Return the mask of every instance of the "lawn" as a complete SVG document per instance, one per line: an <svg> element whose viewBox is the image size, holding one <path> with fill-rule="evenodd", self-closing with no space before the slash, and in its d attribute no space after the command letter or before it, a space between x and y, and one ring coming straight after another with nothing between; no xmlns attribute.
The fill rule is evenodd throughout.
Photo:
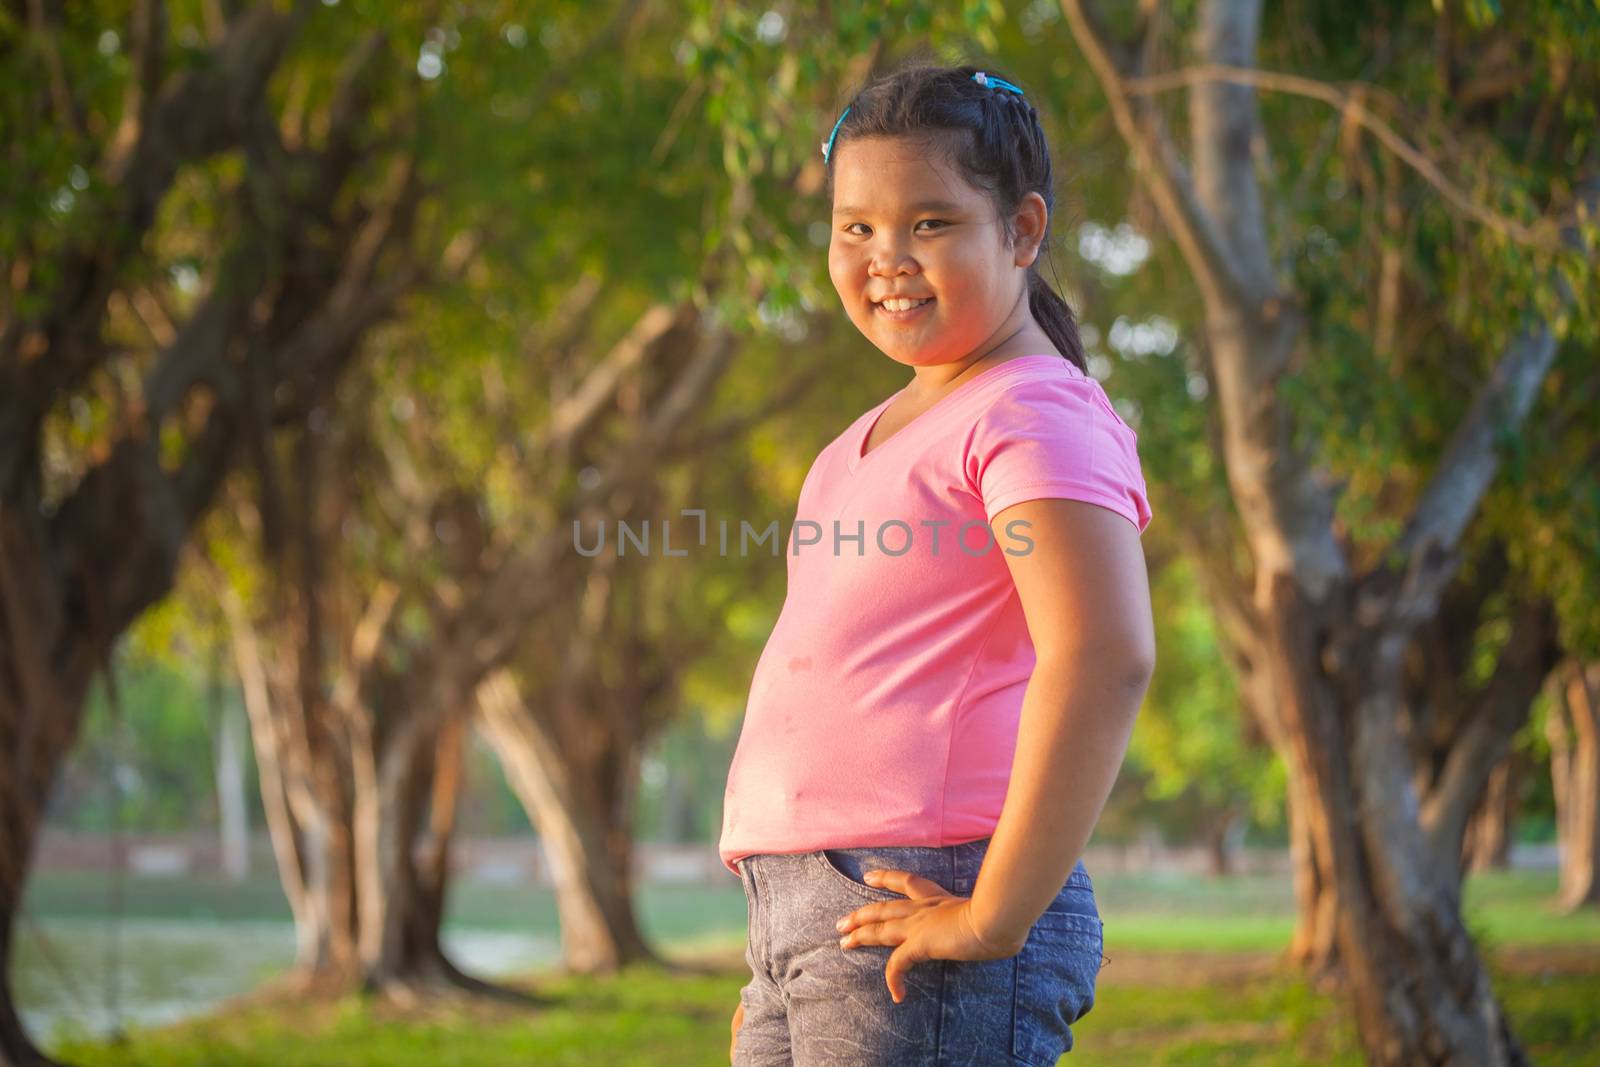
<svg viewBox="0 0 1600 1067"><path fill-rule="evenodd" d="M585 978L542 967L509 980L538 998L533 1005L445 1004L407 1012L356 997L316 1004L245 1001L211 1016L137 1033L122 1043L58 1033L50 1049L73 1064L127 1067L425 1067L513 1064L697 1065L726 1063L727 1023L746 975L742 961L743 901L735 885L732 905L722 892L650 888L639 907L667 956L688 966L680 971L638 964L611 978ZM1293 922L1286 889L1274 879L1205 880L1105 875L1095 879L1107 925L1106 964L1095 1009L1075 1027L1076 1049L1064 1062L1115 1067L1191 1064L1283 1065L1360 1063L1352 1032L1336 997L1314 991L1274 959ZM1468 885L1467 910L1515 1026L1536 1062L1549 1065L1588 1064L1600 1042L1600 915L1562 916L1549 907L1553 874L1510 871L1477 877ZM545 914L548 898L502 887L477 887L460 894L453 918L505 929ZM152 891L128 898L170 908L172 897ZM55 902L70 909L70 893Z"/></svg>
<svg viewBox="0 0 1600 1067"><path fill-rule="evenodd" d="M430 1067L507 1064L681 1066L725 1064L728 1019L743 977L731 967L718 973L686 974L637 965L608 980L543 974L518 983L540 998L536 1007L455 1006L405 1013L353 997L316 1005L262 1005L135 1036L125 1044L67 1041L56 1051L73 1063L122 1067ZM1314 993L1294 976L1241 965L1239 957L1214 953L1218 966L1208 966L1203 955L1178 958L1143 953L1126 955L1123 978L1106 969L1095 1009L1076 1026L1076 1049L1066 1062L1117 1067L1193 1064L1279 1065L1360 1063L1351 1031L1334 999ZM1535 1061L1545 1065L1588 1065L1600 1040L1600 968L1591 958L1586 968L1568 961L1526 961L1500 977L1499 988Z"/></svg>

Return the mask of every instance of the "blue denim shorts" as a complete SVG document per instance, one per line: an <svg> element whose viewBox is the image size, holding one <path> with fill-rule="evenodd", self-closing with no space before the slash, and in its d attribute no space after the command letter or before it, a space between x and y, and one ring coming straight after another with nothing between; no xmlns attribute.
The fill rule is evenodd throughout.
<svg viewBox="0 0 1600 1067"><path fill-rule="evenodd" d="M1028 934L1023 950L1010 958L975 961L925 960L905 971L906 997L897 1005L889 994L884 967L894 948L883 944L840 948L836 920L868 903L906 898L898 892L865 884L861 875L870 869L904 869L928 878L956 895L970 896L990 838L941 847L878 846L750 855L737 862L748 905L747 961L753 977L739 992L744 1014L734 1047L734 1067L772 1067L776 1065L860 1067L955 1067L1048 1067L1073 1047L1071 1025L1092 1009L1104 935L1091 880L1081 861Z"/></svg>

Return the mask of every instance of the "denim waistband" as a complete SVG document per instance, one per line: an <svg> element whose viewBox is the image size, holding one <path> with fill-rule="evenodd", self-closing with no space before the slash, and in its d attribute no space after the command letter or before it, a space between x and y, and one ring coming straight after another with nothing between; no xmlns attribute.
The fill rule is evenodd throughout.
<svg viewBox="0 0 1600 1067"><path fill-rule="evenodd" d="M969 895L973 889L991 840L984 838L943 846L873 845L824 848L832 862L858 881L866 870L891 869L906 870L931 879L958 895ZM1063 887L1063 892L1076 889L1093 892L1093 883L1081 857L1073 867ZM760 853L742 859L736 864L742 868L746 861L769 857L780 862L817 854L813 853Z"/></svg>

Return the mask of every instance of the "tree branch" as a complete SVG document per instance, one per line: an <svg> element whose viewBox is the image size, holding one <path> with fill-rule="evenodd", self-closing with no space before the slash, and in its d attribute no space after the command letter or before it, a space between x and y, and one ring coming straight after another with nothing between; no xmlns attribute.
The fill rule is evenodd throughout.
<svg viewBox="0 0 1600 1067"><path fill-rule="evenodd" d="M556 404L538 447L555 455L565 455L576 439L610 401L624 377L643 362L655 344L672 329L683 323L686 309L658 303L646 309L623 336L584 376L578 386Z"/></svg>
<svg viewBox="0 0 1600 1067"><path fill-rule="evenodd" d="M100 208L105 223L84 227L85 238L62 253L47 273L63 280L51 290L42 313L10 319L0 331L0 365L6 372L0 403L0 492L15 484L42 415L57 394L82 380L108 357L101 328L111 291L128 258L138 253L161 201L183 163L228 148L246 136L269 79L286 50L295 28L310 10L310 0L297 0L295 14L284 16L265 2L235 24L208 62L173 78L148 110L148 121L123 125L121 139L110 146L102 166L110 192Z"/></svg>
<svg viewBox="0 0 1600 1067"><path fill-rule="evenodd" d="M1447 177L1438 163L1404 138L1387 121L1367 108L1365 100L1379 91L1374 87L1352 82L1342 87L1302 76L1219 63L1207 63L1133 79L1123 85L1130 96L1149 96L1181 88L1193 89L1224 83L1284 93L1319 100L1339 111L1341 122L1366 129L1395 156L1401 159L1467 217L1519 243L1548 250L1560 247L1560 229L1576 220L1576 213L1524 223L1500 214L1480 204Z"/></svg>
<svg viewBox="0 0 1600 1067"><path fill-rule="evenodd" d="M726 418L690 437L680 437L667 447L663 455L665 459L670 460L705 454L718 447L741 437L770 418L789 409L817 384L818 379L815 374L806 373L794 376L790 381L774 390L767 401L757 408L740 416Z"/></svg>
<svg viewBox="0 0 1600 1067"><path fill-rule="evenodd" d="M1447 865L1456 863L1468 821L1480 801L1491 770L1509 754L1513 737L1528 717L1532 701L1562 656L1554 607L1546 600L1519 603L1512 624L1512 636L1501 654L1492 677L1472 703L1472 710L1449 753L1436 785L1423 801L1419 819L1436 858Z"/></svg>
<svg viewBox="0 0 1600 1067"><path fill-rule="evenodd" d="M1501 434L1520 428L1557 354L1558 340L1547 322L1537 318L1513 339L1489 379L1482 386L1454 435L1391 554L1407 574L1398 587L1386 582L1375 588L1379 597L1394 596L1397 621L1414 620L1430 615L1455 566L1454 548L1492 481L1500 463L1497 444ZM1582 210L1592 214L1600 200L1600 174L1586 179L1580 190ZM1576 298L1562 273L1556 271L1555 284L1561 307L1571 307ZM1579 229L1569 226L1562 239L1571 248L1581 248Z"/></svg>
<svg viewBox="0 0 1600 1067"><path fill-rule="evenodd" d="M1223 82L1202 82L1188 96L1197 201L1222 234L1233 257L1233 267L1250 291L1265 300L1277 290L1269 249L1266 220L1254 157L1255 143L1264 140L1256 94L1251 87ZM1196 51L1214 61L1241 65L1254 59L1261 15L1260 0L1211 1L1200 6Z"/></svg>
<svg viewBox="0 0 1600 1067"><path fill-rule="evenodd" d="M1197 198L1193 184L1157 111L1147 102L1126 92L1126 79L1142 72L1130 67L1129 50L1116 44L1085 0L1062 0L1062 10L1081 50L1100 83L1117 126L1151 192L1151 196L1208 301L1238 304L1254 302L1233 266L1233 253Z"/></svg>
<svg viewBox="0 0 1600 1067"><path fill-rule="evenodd" d="M82 135L85 131L83 110L70 85L59 44L59 33L63 13L58 5L47 4L45 0L27 0L27 19L29 27L39 44L48 74L50 99L58 121L63 127Z"/></svg>

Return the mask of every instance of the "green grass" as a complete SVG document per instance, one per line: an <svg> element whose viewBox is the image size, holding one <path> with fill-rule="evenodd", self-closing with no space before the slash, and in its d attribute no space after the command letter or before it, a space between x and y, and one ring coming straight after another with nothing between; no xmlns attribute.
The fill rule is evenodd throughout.
<svg viewBox="0 0 1600 1067"><path fill-rule="evenodd" d="M414 1019L353 997L309 1008L258 1007L133 1036L125 1045L69 1040L54 1050L66 1060L89 1067L437 1067L520 1063L676 1067L726 1063L727 1026L744 976L735 971L703 976L669 973L652 966L635 966L608 980L543 974L526 982L543 1003L526 1009L447 1008ZM1291 1065L1355 1065L1361 1063L1353 1033L1336 1000L1313 992L1293 975L1275 974L1196 985L1123 983L1104 976L1094 1010L1076 1025L1076 1049L1067 1061L1107 1067L1155 1067L1184 1064ZM1591 1063L1590 1050L1600 1044L1600 977L1600 973L1545 977L1536 973L1501 976L1498 988L1535 1062L1558 1067Z"/></svg>
<svg viewBox="0 0 1600 1067"><path fill-rule="evenodd" d="M408 1014L354 997L321 1004L240 1008L134 1036L124 1045L58 1032L50 1051L75 1064L138 1067L347 1067L536 1064L686 1065L726 1063L728 1020L747 976L738 960L744 937L744 899L737 882L724 888L648 886L638 903L643 926L669 956L715 952L726 964L716 974L682 974L640 964L613 978L582 978L544 970L517 981L541 1000L533 1007L434 1006ZM1293 926L1292 899L1283 881L1269 878L1199 879L1107 874L1095 877L1097 896L1107 924L1107 956L1095 1009L1075 1027L1077 1046L1065 1062L1112 1067L1231 1064L1259 1067L1359 1064L1360 1056L1346 1013L1337 1000L1311 990L1298 976L1271 965ZM1495 975L1497 990L1534 1062L1561 1067L1592 1062L1592 1049L1600 1046L1600 914L1560 915L1552 906L1554 872L1504 872L1475 877L1467 886L1465 912ZM129 879L122 914L169 918L207 914L226 920L278 917L282 899L270 882L235 888L188 880ZM554 900L546 891L465 884L453 890L450 922L490 929L555 930ZM34 880L30 907L37 915L104 916L104 880L49 877ZM1596 949L1575 966L1571 947Z"/></svg>
<svg viewBox="0 0 1600 1067"><path fill-rule="evenodd" d="M514 1064L726 1064L728 1024L742 981L736 973L689 977L650 966L634 966L609 979L546 976L528 983L543 1003L521 1009L451 1008L427 1012L425 1018L398 1018L385 1009L354 996L310 1009L254 1008L136 1036L123 1045L68 1040L56 1052L76 1064L136 1067L384 1067Z"/></svg>
<svg viewBox="0 0 1600 1067"><path fill-rule="evenodd" d="M1180 951L1276 951L1288 942L1295 921L1292 894L1284 880L1254 877L1207 880L1178 875L1100 875L1095 878L1097 899L1106 927L1107 948ZM1565 916L1554 905L1557 875L1549 871L1496 871L1473 876L1465 886L1463 915L1483 946L1506 945L1534 946L1600 942L1600 910Z"/></svg>

